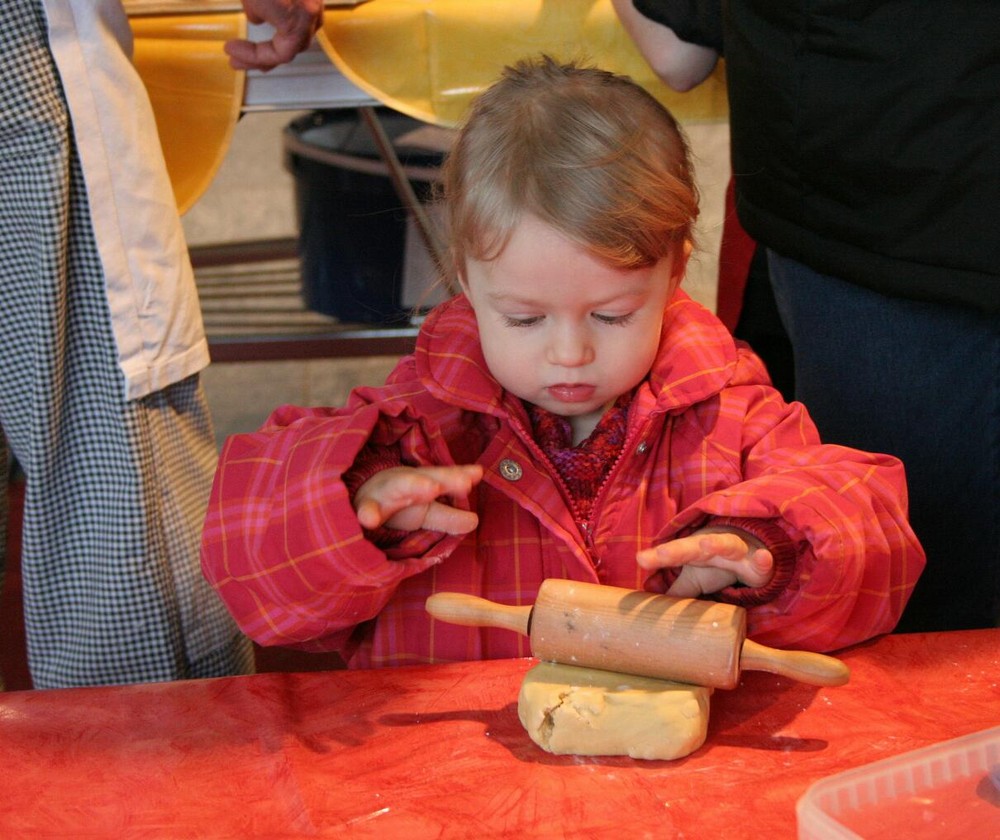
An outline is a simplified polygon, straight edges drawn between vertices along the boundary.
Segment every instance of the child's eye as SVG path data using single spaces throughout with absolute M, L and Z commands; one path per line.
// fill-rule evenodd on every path
M 519 318 L 507 315 L 503 315 L 503 321 L 505 326 L 512 327 L 529 327 L 541 322 L 543 316 L 532 316 Z
M 597 313 L 593 313 L 592 317 L 601 323 L 610 325 L 625 326 L 634 318 L 635 313 L 632 312 L 620 315 L 613 315 Z

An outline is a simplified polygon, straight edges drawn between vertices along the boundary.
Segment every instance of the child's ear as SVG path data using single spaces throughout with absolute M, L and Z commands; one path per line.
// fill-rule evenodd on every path
M 693 243 L 690 239 L 686 239 L 683 244 L 682 249 L 674 257 L 674 264 L 672 267 L 672 280 L 676 288 L 681 282 L 685 275 L 688 262 L 693 251 Z
M 691 259 L 691 253 L 694 249 L 694 243 L 689 239 L 685 239 L 684 244 L 673 257 L 673 265 L 670 266 L 670 283 L 672 287 L 671 291 L 676 292 L 681 283 L 687 270 L 688 259 Z

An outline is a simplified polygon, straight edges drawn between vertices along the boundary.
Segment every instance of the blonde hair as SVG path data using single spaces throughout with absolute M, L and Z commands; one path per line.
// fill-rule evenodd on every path
M 627 268 L 645 267 L 682 248 L 692 237 L 692 227 L 698 212 L 698 198 L 685 139 L 670 112 L 629 78 L 578 64 L 560 64 L 545 56 L 506 68 L 498 81 L 476 99 L 443 168 L 440 187 L 455 270 L 463 271 L 467 259 L 490 260 L 500 255 L 522 215 L 531 213 L 611 265 Z

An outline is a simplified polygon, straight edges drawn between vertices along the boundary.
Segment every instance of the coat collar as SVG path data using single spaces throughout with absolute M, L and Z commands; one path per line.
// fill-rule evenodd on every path
M 733 379 L 737 358 L 734 340 L 723 324 L 712 314 L 679 289 L 666 306 L 659 350 L 647 382 L 640 389 L 640 399 L 655 411 L 678 412 L 717 393 Z M 425 386 L 437 398 L 467 410 L 499 416 L 506 414 L 505 393 L 490 373 L 483 357 L 474 313 L 466 297 L 460 294 L 433 310 L 426 318 L 418 336 L 415 353 L 418 374 Z

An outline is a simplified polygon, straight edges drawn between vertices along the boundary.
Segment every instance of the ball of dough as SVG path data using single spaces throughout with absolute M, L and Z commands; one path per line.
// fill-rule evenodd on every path
M 690 754 L 704 743 L 708 723 L 710 688 L 554 663 L 543 662 L 527 671 L 519 693 L 518 712 L 522 724 L 534 742 L 551 753 L 581 755 L 624 755 L 640 759 L 676 759 Z

